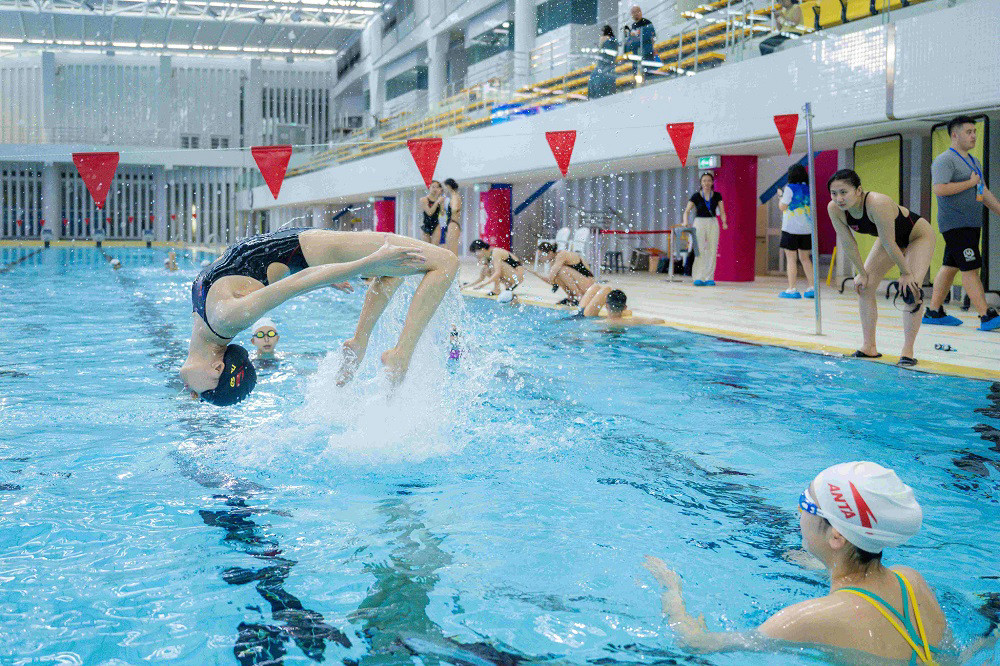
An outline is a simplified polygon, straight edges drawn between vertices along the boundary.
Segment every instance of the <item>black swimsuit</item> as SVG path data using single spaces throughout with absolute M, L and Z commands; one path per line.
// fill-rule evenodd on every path
M 522 262 L 516 260 L 512 254 L 508 254 L 508 255 L 503 261 L 508 264 L 511 268 L 516 269 L 522 265 Z
M 903 250 L 909 245 L 911 231 L 922 215 L 911 210 L 908 216 L 904 215 L 900 207 L 894 223 L 895 229 L 895 240 L 898 247 Z M 848 225 L 856 232 L 878 237 L 878 231 L 876 226 L 867 215 L 866 203 L 869 192 L 865 196 L 861 218 L 855 219 L 845 210 L 845 215 Z
M 433 214 L 428 214 L 427 212 L 423 212 L 423 220 L 421 228 L 424 233 L 431 235 L 439 225 L 438 217 L 440 213 L 440 203 L 435 203 L 435 210 Z
M 222 257 L 201 272 L 194 281 L 192 288 L 193 311 L 199 315 L 214 334 L 223 339 L 233 339 L 221 335 L 213 329 L 207 319 L 206 308 L 206 300 L 212 284 L 223 277 L 234 276 L 242 276 L 252 278 L 268 286 L 267 269 L 271 263 L 285 264 L 289 269 L 291 274 L 308 267 L 299 243 L 299 234 L 308 229 L 300 228 L 291 228 L 271 233 L 253 236 L 240 241 L 229 247 Z
M 585 277 L 592 278 L 594 277 L 591 271 L 587 268 L 581 259 L 576 265 L 567 265 L 567 267 L 579 273 Z

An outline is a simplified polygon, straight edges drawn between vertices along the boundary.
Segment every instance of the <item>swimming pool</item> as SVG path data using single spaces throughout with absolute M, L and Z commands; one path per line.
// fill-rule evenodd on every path
M 374 361 L 399 330 L 405 298 L 391 304 L 355 383 L 335 388 L 336 359 L 325 355 L 352 332 L 362 298 L 324 289 L 285 304 L 274 316 L 282 336 L 279 361 L 259 367 L 259 385 L 250 401 L 225 411 L 189 400 L 176 377 L 190 330 L 190 284 L 201 258 L 183 254 L 178 273 L 163 272 L 163 251 L 111 248 L 125 268 L 114 273 L 98 249 L 0 249 L 0 267 L 27 256 L 0 277 L 0 324 L 7 340 L 0 376 L 0 662 L 248 664 L 266 661 L 372 663 L 661 662 L 815 664 L 812 651 L 686 657 L 661 619 L 658 591 L 641 565 L 643 554 L 658 554 L 682 573 L 688 605 L 714 628 L 752 627 L 783 605 L 823 592 L 826 579 L 781 559 L 782 552 L 799 546 L 795 500 L 818 470 L 845 459 L 872 459 L 894 468 L 915 488 L 926 515 L 921 534 L 886 558 L 916 566 L 935 587 L 960 646 L 970 644 L 997 620 L 1000 505 L 1000 389 L 984 382 L 915 373 L 887 366 L 742 344 L 660 328 L 611 333 L 557 311 L 510 307 L 450 295 L 420 345 L 406 384 L 390 396 Z M 449 363 L 447 331 L 457 321 L 465 348 L 462 360 Z

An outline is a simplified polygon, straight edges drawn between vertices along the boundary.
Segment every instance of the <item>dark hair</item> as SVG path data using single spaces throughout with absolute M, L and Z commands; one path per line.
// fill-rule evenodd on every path
M 475 239 L 470 245 L 470 251 L 475 252 L 479 250 L 487 250 L 491 247 L 487 242 L 481 239 Z
M 882 553 L 873 553 L 862 549 L 847 541 L 850 547 L 849 558 L 852 564 L 858 567 L 865 567 L 869 565 L 873 562 L 881 562 L 882 557 Z M 832 524 L 825 518 L 822 519 L 825 529 L 832 528 Z
M 970 116 L 964 115 L 960 115 L 949 121 L 947 125 L 947 131 L 950 136 L 954 130 L 966 124 L 976 124 L 976 120 Z
M 609 310 L 623 310 L 625 307 L 627 299 L 626 295 L 622 290 L 615 289 L 608 294 L 606 301 L 606 305 Z
M 787 174 L 787 182 L 790 184 L 806 184 L 809 182 L 807 169 L 804 165 L 796 163 L 789 167 Z
M 609 37 L 614 38 L 615 36 L 613 29 L 610 25 L 604 25 L 602 29 L 602 36 L 606 36 Z
M 828 181 L 827 185 L 827 189 L 830 189 L 834 181 L 844 181 L 856 188 L 861 187 L 861 180 L 858 174 L 854 170 L 848 169 L 841 169 L 833 174 Z
M 440 187 L 441 183 L 441 182 L 437 180 L 432 180 L 431 182 L 430 180 L 430 185 L 432 185 L 435 183 L 437 183 Z
M 442 182 L 447 186 L 452 189 L 457 191 L 459 186 L 457 182 L 452 178 L 447 178 Z
M 714 185 L 714 174 L 709 171 L 705 171 L 707 172 L 703 172 L 699 178 L 699 181 L 706 176 L 711 178 Z
M 557 252 L 557 246 L 550 242 L 541 242 L 538 246 L 538 251 L 542 253 L 553 253 Z

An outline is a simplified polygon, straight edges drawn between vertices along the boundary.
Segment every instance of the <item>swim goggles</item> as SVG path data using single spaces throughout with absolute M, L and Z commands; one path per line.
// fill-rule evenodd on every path
M 813 501 L 808 488 L 808 486 L 799 497 L 799 510 L 803 512 L 823 518 L 825 518 L 824 514 L 817 504 Z
M 266 338 L 272 338 L 277 336 L 277 332 L 273 329 L 268 331 L 259 331 L 255 333 L 252 337 L 260 339 Z

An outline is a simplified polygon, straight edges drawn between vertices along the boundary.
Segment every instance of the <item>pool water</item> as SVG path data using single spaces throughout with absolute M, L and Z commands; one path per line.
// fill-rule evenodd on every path
M 253 398 L 233 408 L 219 409 L 190 400 L 176 376 L 190 332 L 190 285 L 202 256 L 181 255 L 179 272 L 164 272 L 162 250 L 110 248 L 125 266 L 115 273 L 98 249 L 0 249 L 0 320 L 5 343 L 0 375 L 0 663 L 132 664 L 397 663 L 513 664 L 522 661 L 588 663 L 813 664 L 827 659 L 815 650 L 692 656 L 680 649 L 661 616 L 658 589 L 641 565 L 644 554 L 659 555 L 682 574 L 688 607 L 715 629 L 751 628 L 783 606 L 825 592 L 826 578 L 782 558 L 798 546 L 797 495 L 821 468 L 850 459 L 870 459 L 894 468 L 916 491 L 926 517 L 921 533 L 885 559 L 917 567 L 936 589 L 960 649 L 995 627 L 1000 613 L 1000 386 L 836 358 L 754 346 L 657 327 L 613 332 L 560 311 L 506 306 L 450 294 L 419 344 L 407 382 L 392 392 L 379 371 L 378 355 L 396 339 L 412 283 L 403 288 L 388 309 L 354 383 L 336 388 L 337 345 L 353 331 L 362 297 L 325 288 L 289 302 L 273 314 L 281 335 L 278 360 L 260 366 Z M 460 329 L 462 358 L 448 361 L 450 326 Z M 969 663 L 991 663 L 990 648 L 978 652 Z

